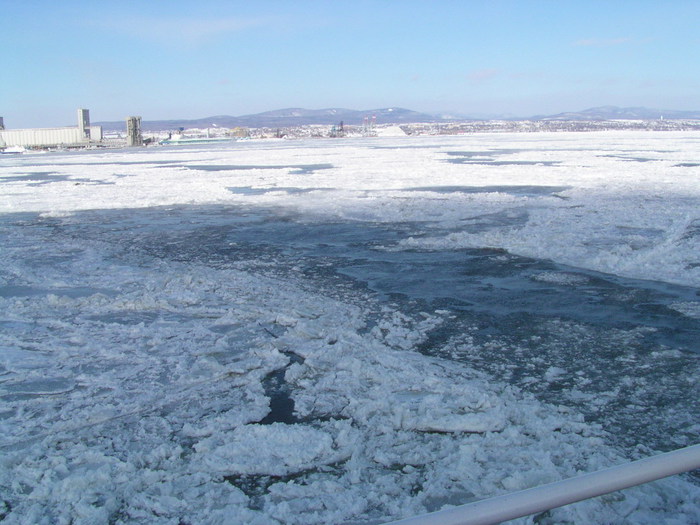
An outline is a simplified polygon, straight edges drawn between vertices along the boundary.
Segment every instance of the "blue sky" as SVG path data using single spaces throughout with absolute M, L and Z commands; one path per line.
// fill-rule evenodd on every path
M 116 0 L 112 1 L 0 0 L 0 43 L 3 59 L 0 68 L 0 114 L 9 128 L 74 124 L 76 107 L 90 108 L 92 121 L 120 120 L 129 115 L 140 115 L 146 120 L 247 114 L 288 107 L 369 109 L 397 106 L 434 113 L 535 115 L 579 110 L 599 105 L 642 106 L 664 109 L 700 109 L 700 0 L 492 1 L 341 0 L 315 1 Z

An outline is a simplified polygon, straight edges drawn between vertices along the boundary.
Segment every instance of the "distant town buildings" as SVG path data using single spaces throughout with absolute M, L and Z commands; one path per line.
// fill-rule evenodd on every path
M 235 127 L 231 129 L 231 136 L 235 138 L 247 138 L 250 136 L 250 132 L 248 128 L 244 127 Z
M 342 120 L 336 125 L 301 123 L 297 125 L 267 127 L 263 125 L 248 127 L 229 127 L 213 123 L 202 128 L 192 127 L 187 129 L 178 126 L 178 131 L 173 131 L 174 121 L 142 122 L 141 116 L 130 116 L 126 118 L 126 131 L 123 122 L 105 122 L 106 133 L 101 126 L 91 125 L 88 109 L 77 109 L 77 125 L 57 128 L 5 129 L 4 120 L 0 116 L 0 153 L 14 153 L 29 149 L 56 149 L 98 147 L 111 148 L 159 145 L 179 145 L 232 142 L 249 139 L 305 139 L 437 135 L 459 135 L 479 133 L 586 132 L 618 130 L 653 131 L 700 131 L 700 119 L 693 118 L 679 119 L 658 118 L 650 119 L 630 119 L 578 118 L 576 113 L 529 120 L 453 120 L 405 122 L 406 118 L 378 124 L 376 115 L 364 116 L 361 124 L 348 125 Z M 386 114 L 395 111 L 391 108 Z

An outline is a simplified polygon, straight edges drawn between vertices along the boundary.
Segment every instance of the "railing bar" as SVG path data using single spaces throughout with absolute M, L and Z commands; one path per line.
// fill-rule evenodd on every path
M 389 525 L 490 525 L 525 516 L 645 483 L 669 476 L 700 468 L 700 444 L 587 474 L 537 487 L 419 516 L 393 522 Z

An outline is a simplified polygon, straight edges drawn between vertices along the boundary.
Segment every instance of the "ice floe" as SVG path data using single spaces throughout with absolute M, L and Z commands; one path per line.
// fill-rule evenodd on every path
M 359 288 L 333 288 L 340 274 L 307 274 L 303 266 L 280 269 L 262 248 L 225 244 L 227 231 L 263 210 L 295 210 L 297 222 L 402 223 L 412 233 L 394 242 L 377 242 L 371 249 L 392 251 L 497 247 L 489 261 L 517 254 L 586 270 L 532 270 L 528 282 L 552 288 L 588 287 L 594 280 L 590 270 L 698 287 L 700 279 L 696 232 L 698 219 L 697 138 L 690 133 L 593 133 L 373 139 L 307 142 L 241 143 L 229 148 L 156 149 L 0 158 L 0 519 L 5 523 L 379 523 L 553 481 L 617 464 L 655 452 L 648 447 L 616 448 L 610 429 L 586 419 L 589 413 L 617 410 L 634 415 L 646 410 L 638 394 L 661 384 L 664 396 L 679 384 L 682 352 L 661 346 L 647 357 L 633 353 L 650 329 L 607 329 L 607 345 L 622 349 L 612 357 L 580 351 L 589 339 L 604 336 L 572 320 L 553 319 L 530 334 L 527 348 L 496 339 L 478 339 L 479 326 L 453 324 L 453 311 L 441 304 L 410 313 Z M 676 477 L 542 514 L 539 523 L 700 523 L 700 489 L 691 479 Z M 184 245 L 197 220 L 213 227 L 208 242 L 221 243 L 223 255 Z M 636 391 L 635 368 L 661 363 L 659 382 Z M 420 351 L 447 322 L 459 327 L 440 344 L 441 355 Z M 529 384 L 565 389 L 556 405 L 525 391 Z M 608 374 L 594 395 L 588 386 L 610 362 L 617 367 L 620 381 Z M 697 303 L 688 299 L 670 304 L 677 313 L 697 320 Z M 527 361 L 520 376 L 499 356 L 508 353 Z M 629 162 L 627 156 L 651 156 L 656 162 Z M 174 206 L 191 206 L 198 213 L 176 214 Z M 688 420 L 682 439 L 699 434 Z M 231 216 L 210 211 L 224 205 Z M 493 359 L 477 371 L 476 361 Z

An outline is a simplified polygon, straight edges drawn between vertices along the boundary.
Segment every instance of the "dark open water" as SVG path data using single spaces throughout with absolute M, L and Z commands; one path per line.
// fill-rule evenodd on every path
M 182 207 L 78 213 L 69 220 L 23 216 L 23 222 L 53 228 L 56 235 L 113 243 L 126 253 L 183 263 L 194 262 L 217 268 L 232 267 L 294 280 L 321 293 L 361 305 L 367 314 L 370 330 L 381 309 L 392 308 L 418 323 L 424 312 L 441 316 L 445 321 L 428 331 L 419 352 L 461 362 L 531 393 L 543 401 L 571 407 L 609 431 L 611 444 L 627 448 L 666 450 L 697 443 L 699 435 L 700 320 L 683 315 L 671 307 L 674 303 L 700 301 L 699 289 L 621 278 L 487 249 L 415 251 L 395 249 L 398 240 L 424 234 L 426 225 L 415 223 L 373 224 L 308 220 L 291 213 L 238 207 Z M 270 421 L 294 421 L 293 400 L 288 397 L 281 373 L 268 383 L 275 410 Z M 482 222 L 509 220 L 503 217 L 484 217 Z

